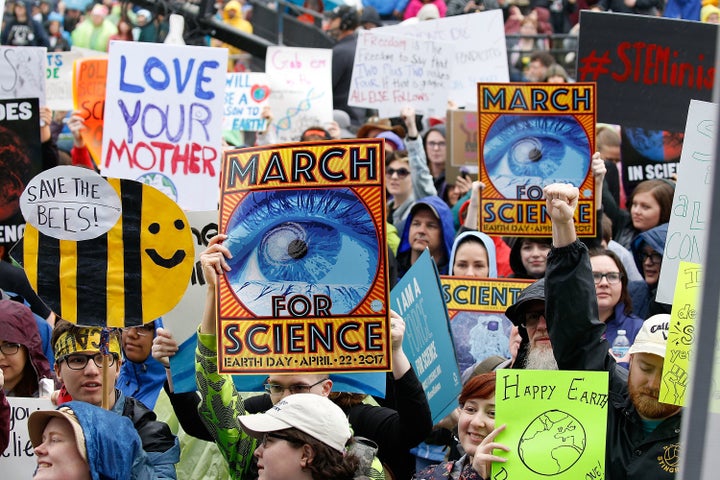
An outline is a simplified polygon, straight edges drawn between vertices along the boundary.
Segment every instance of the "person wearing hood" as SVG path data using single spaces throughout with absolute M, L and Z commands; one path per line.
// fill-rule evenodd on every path
M 497 278 L 497 272 L 496 251 L 494 241 L 486 234 L 476 231 L 466 231 L 459 234 L 455 239 L 451 250 L 449 264 L 449 275 L 489 278 Z
M 117 27 L 107 17 L 109 12 L 107 7 L 97 3 L 92 9 L 86 19 L 75 27 L 71 34 L 72 45 L 77 47 L 88 48 L 93 50 L 107 52 L 109 45 L 109 38 L 113 35 L 117 34 Z
M 655 301 L 668 229 L 668 223 L 664 223 L 639 234 L 632 244 L 632 251 L 635 261 L 643 276 L 648 289 L 640 294 L 634 294 L 632 301 L 637 315 L 644 318 L 660 313 L 670 313 L 671 309 L 670 305 L 660 303 Z
M 0 301 L 0 363 L 4 376 L 4 391 L 6 396 L 27 397 L 36 397 L 49 395 L 54 389 L 55 383 L 54 377 L 47 359 L 43 352 L 41 339 L 36 320 L 31 310 L 21 303 L 6 299 Z
M 45 30 L 41 24 L 29 16 L 32 9 L 32 3 L 25 1 L 15 1 L 13 7 L 14 19 L 7 19 L 5 27 L 0 35 L 0 44 L 12 46 L 40 46 L 49 47 L 49 41 Z
M 74 401 L 67 403 L 55 410 L 32 412 L 28 420 L 28 431 L 37 461 L 37 468 L 32 479 L 39 480 L 62 480 L 66 479 L 83 480 L 144 480 L 153 478 L 153 472 L 146 455 L 142 448 L 140 439 L 130 420 L 96 406 L 83 402 Z
M 136 12 L 135 22 L 136 26 L 133 30 L 133 36 L 137 42 L 143 42 L 154 43 L 158 41 L 158 31 L 157 26 L 153 19 L 152 13 L 146 9 L 141 9 Z
M 223 22 L 229 26 L 237 29 L 248 34 L 253 34 L 253 25 L 243 17 L 242 6 L 240 2 L 236 0 L 231 0 L 223 7 L 222 16 Z M 232 45 L 225 43 L 220 43 L 220 46 L 228 49 L 229 60 L 228 61 L 228 71 L 235 71 L 237 56 L 244 53 L 242 50 Z
M 162 326 L 162 321 L 158 319 L 145 325 L 125 328 L 122 329 L 122 349 L 126 361 L 122 363 L 117 383 L 117 387 L 127 396 L 137 399 L 150 409 L 154 409 L 158 396 L 166 378 L 165 367 L 152 356 L 152 346 L 157 326 Z
M 447 274 L 449 270 L 449 260 L 454 240 L 454 230 L 451 211 L 445 202 L 439 197 L 434 195 L 422 198 L 413 204 L 404 227 L 397 256 L 398 266 L 398 277 L 401 278 L 428 247 L 441 275 Z

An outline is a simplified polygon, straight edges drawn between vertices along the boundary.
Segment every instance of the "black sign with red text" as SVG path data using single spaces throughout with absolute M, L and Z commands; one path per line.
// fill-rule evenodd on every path
M 690 99 L 711 101 L 714 82 L 717 25 L 698 22 L 628 14 L 582 11 L 580 17 L 579 49 L 576 79 L 580 82 L 597 82 L 597 118 L 599 122 L 657 130 L 684 131 Z

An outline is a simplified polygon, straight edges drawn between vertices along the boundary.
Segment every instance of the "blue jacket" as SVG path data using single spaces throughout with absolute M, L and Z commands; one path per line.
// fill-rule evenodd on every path
M 125 396 L 122 392 L 116 389 L 116 401 L 111 411 L 130 419 L 142 442 L 142 447 L 154 471 L 152 479 L 177 479 L 175 464 L 180 460 L 180 447 L 176 436 L 172 434 L 168 425 L 163 422 L 157 421 L 155 413 L 133 398 Z
M 370 6 L 374 7 L 381 16 L 389 16 L 396 10 L 401 13 L 403 13 L 408 4 L 409 0 L 362 0 L 362 5 L 366 7 Z
M 75 413 L 84 434 L 88 462 L 93 480 L 149 480 L 153 478 L 152 467 L 148 462 L 148 458 L 142 447 L 140 438 L 129 419 L 85 402 L 77 401 L 71 401 L 60 406 L 69 408 Z
M 701 2 L 697 0 L 668 0 L 663 11 L 663 17 L 689 20 L 700 21 L 701 7 Z
M 398 263 L 398 277 L 401 277 L 410 267 L 410 255 L 411 251 L 409 239 L 409 232 L 415 212 L 416 206 L 423 204 L 429 206 L 438 214 L 440 219 L 443 239 L 443 247 L 445 255 L 445 259 L 442 263 L 437 265 L 440 274 L 445 276 L 448 272 L 448 264 L 454 240 L 454 234 L 455 234 L 451 211 L 447 204 L 439 197 L 435 195 L 425 197 L 415 202 L 404 226 L 400 244 L 397 255 Z
M 166 374 L 164 366 L 150 355 L 143 363 L 136 363 L 129 360 L 125 359 L 121 367 L 118 379 L 116 386 L 127 396 L 133 397 L 141 402 L 150 409 L 154 409 L 158 397 L 166 378 Z M 155 321 L 156 327 L 162 327 L 162 321 L 159 319 Z

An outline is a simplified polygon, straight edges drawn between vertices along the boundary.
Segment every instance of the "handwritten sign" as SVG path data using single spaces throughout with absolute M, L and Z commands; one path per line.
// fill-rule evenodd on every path
M 450 64 L 454 66 L 443 97 L 453 100 L 457 105 L 471 110 L 477 108 L 476 86 L 478 82 L 509 82 L 509 76 L 503 15 L 500 9 L 467 15 L 458 15 L 407 25 L 398 24 L 373 30 L 378 33 L 390 33 L 410 36 L 427 40 L 451 43 L 453 48 Z M 393 111 L 393 116 L 398 111 Z
M 121 202 L 116 192 L 105 179 L 95 172 L 85 168 L 70 166 L 59 166 L 45 171 L 33 178 L 24 191 L 20 199 L 22 212 L 26 220 L 41 232 L 51 237 L 63 240 L 85 240 L 97 237 L 109 231 L 121 216 Z
M 579 236 L 594 236 L 597 228 L 594 200 L 594 181 L 591 168 L 591 158 L 594 151 L 595 135 L 595 85 L 586 83 L 561 84 L 523 83 L 504 84 L 478 84 L 478 101 L 480 160 L 480 179 L 485 185 L 481 201 L 481 232 L 493 235 L 520 236 L 551 236 L 551 226 L 542 189 L 552 183 L 561 182 L 570 183 L 579 188 L 580 196 L 575 216 L 575 225 Z
M 392 308 L 405 319 L 406 327 L 403 348 L 417 375 L 423 386 L 430 407 L 433 423 L 437 423 L 457 407 L 457 398 L 462 388 L 460 374 L 455 357 L 447 310 L 443 301 L 437 269 L 427 249 L 421 255 L 393 289 L 391 293 Z
M 451 43 L 428 40 L 396 34 L 378 33 L 374 30 L 358 30 L 357 48 L 354 62 L 348 104 L 352 106 L 378 109 L 381 116 L 392 116 L 397 114 L 403 106 L 410 104 L 420 111 L 434 115 L 444 113 L 447 105 L 447 84 L 451 78 L 451 73 L 454 69 Z
M 664 403 L 683 406 L 685 402 L 685 395 L 689 379 L 691 351 L 695 335 L 695 324 L 697 315 L 699 296 L 702 287 L 701 270 L 701 265 L 688 262 L 680 262 L 678 270 L 677 280 L 667 341 L 666 354 L 664 359 L 662 379 L 659 392 L 659 401 Z
M 712 173 L 715 161 L 714 157 L 718 109 L 717 104 L 692 100 L 688 111 L 683 148 L 678 169 L 678 181 L 676 185 L 658 286 L 656 301 L 671 304 L 675 289 L 679 263 L 683 261 L 702 264 L 705 258 L 706 223 L 709 218 L 711 203 Z
M 225 108 L 223 120 L 223 130 L 248 131 L 264 131 L 267 127 L 267 120 L 261 116 L 262 110 L 268 103 L 270 95 L 269 80 L 266 74 L 245 72 L 246 73 L 228 73 L 225 88 Z
M 0 468 L 6 478 L 31 478 L 36 468 L 36 460 L 33 447 L 28 433 L 27 424 L 28 418 L 32 412 L 40 410 L 52 410 L 56 408 L 48 398 L 7 397 L 11 408 L 9 444 L 6 450 L 0 457 Z
M 299 140 L 302 132 L 310 126 L 324 125 L 333 120 L 332 114 L 333 106 L 331 70 L 332 51 L 328 49 L 319 49 L 288 47 L 269 47 L 267 51 L 265 72 L 270 80 L 270 104 L 276 118 L 272 125 L 279 142 L 293 142 Z
M 211 210 L 217 207 L 221 161 L 223 94 L 226 76 L 227 49 L 156 44 L 150 49 L 140 42 L 111 42 L 109 53 L 102 156 L 103 174 L 133 179 L 159 188 L 186 210 Z
M 474 364 L 494 355 L 510 358 L 509 342 L 512 323 L 504 314 L 505 310 L 516 301 L 517 297 L 532 281 L 526 280 L 482 279 L 473 277 L 441 276 L 443 296 L 448 310 L 458 365 L 461 373 Z
M 47 106 L 53 110 L 60 111 L 69 111 L 74 108 L 73 101 L 73 75 L 74 73 L 73 62 L 82 57 L 81 52 L 55 52 L 47 54 L 46 89 L 46 94 Z
M 43 47 L 16 47 L 0 46 L 0 99 L 38 98 L 40 106 L 45 106 L 45 81 L 47 57 L 47 49 Z
M 224 244 L 234 256 L 227 262 L 231 269 L 220 282 L 218 293 L 219 370 L 223 373 L 254 373 L 306 371 L 325 372 L 389 370 L 388 305 L 385 234 L 384 181 L 382 140 L 368 139 L 332 142 L 300 143 L 225 151 L 224 156 L 220 213 L 220 232 L 229 235 Z
M 86 129 L 80 133 L 96 165 L 100 163 L 102 149 L 108 62 L 108 58 L 81 58 L 74 63 L 73 78 L 73 97 L 74 109 L 79 111 L 84 121 Z
M 506 429 L 497 436 L 497 442 L 509 446 L 510 452 L 495 450 L 495 454 L 507 459 L 507 463 L 493 463 L 492 478 L 535 480 L 545 479 L 549 476 L 568 479 L 604 479 L 605 461 L 605 444 L 608 401 L 608 372 L 523 370 L 498 370 L 496 380 L 495 402 L 496 406 L 496 425 L 507 425 Z

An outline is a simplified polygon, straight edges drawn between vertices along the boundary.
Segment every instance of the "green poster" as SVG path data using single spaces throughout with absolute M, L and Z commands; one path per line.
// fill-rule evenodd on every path
M 495 454 L 507 458 L 506 464 L 494 463 L 492 469 L 492 480 L 527 480 L 552 478 L 557 480 L 604 479 L 605 463 L 605 446 L 608 394 L 608 372 L 528 370 L 498 370 L 496 380 L 496 426 L 506 424 L 507 428 L 497 436 L 497 442 L 509 447 L 510 451 L 495 450 Z
M 683 406 L 688 382 L 691 348 L 693 343 L 698 300 L 701 289 L 701 264 L 680 261 L 678 271 L 667 341 L 666 354 L 664 359 L 662 380 L 659 393 L 659 401 L 664 403 Z

